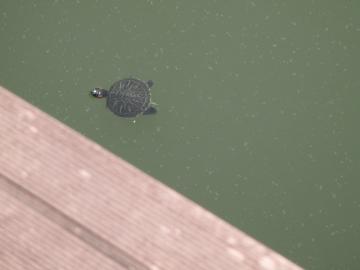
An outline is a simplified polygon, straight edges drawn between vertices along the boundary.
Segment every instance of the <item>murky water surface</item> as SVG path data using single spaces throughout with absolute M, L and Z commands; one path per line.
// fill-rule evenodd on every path
M 360 1 L 285 1 L 281 0 L 261 1 L 163 1 L 159 0 L 147 1 L 7 1 L 0 2 L 0 83 L 45 111 L 209 209 L 236 226 L 308 269 L 358 269 L 360 261 L 358 244 L 360 240 L 360 125 L 360 75 Z M 118 118 L 105 108 L 105 101 L 91 98 L 88 91 L 94 87 L 109 87 L 114 81 L 129 76 L 155 81 L 152 98 L 158 105 L 158 115 L 140 117 L 135 120 Z

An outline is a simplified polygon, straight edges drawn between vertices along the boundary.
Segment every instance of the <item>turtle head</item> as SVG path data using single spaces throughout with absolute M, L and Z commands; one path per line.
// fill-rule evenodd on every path
M 90 94 L 94 97 L 98 98 L 102 98 L 107 96 L 107 92 L 108 92 L 107 90 L 98 88 L 94 88 L 94 89 L 90 91 Z

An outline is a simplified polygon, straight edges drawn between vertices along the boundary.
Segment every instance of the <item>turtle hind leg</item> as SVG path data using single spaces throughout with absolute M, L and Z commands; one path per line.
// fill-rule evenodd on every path
M 150 107 L 143 112 L 143 115 L 146 115 L 155 114 L 157 111 L 155 107 L 150 106 Z

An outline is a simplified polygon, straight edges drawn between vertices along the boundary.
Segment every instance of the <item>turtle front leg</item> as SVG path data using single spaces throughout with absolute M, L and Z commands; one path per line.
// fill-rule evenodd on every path
M 146 83 L 149 88 L 151 88 L 154 84 L 155 83 L 151 80 L 148 80 Z

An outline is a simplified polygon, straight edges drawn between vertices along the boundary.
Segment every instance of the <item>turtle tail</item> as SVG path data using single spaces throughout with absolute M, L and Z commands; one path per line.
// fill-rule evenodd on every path
M 142 113 L 145 115 L 155 114 L 157 111 L 157 109 L 155 107 L 151 106 Z

